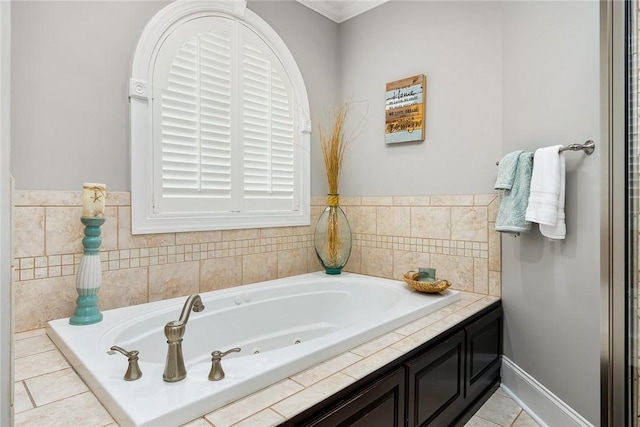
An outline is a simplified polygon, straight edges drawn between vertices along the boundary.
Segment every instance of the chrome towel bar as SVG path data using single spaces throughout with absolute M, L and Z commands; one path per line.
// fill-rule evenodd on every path
M 559 152 L 568 151 L 583 151 L 585 154 L 590 155 L 594 152 L 595 148 L 595 142 L 591 140 L 587 140 L 584 144 L 571 144 L 560 149 Z M 499 165 L 499 161 L 497 161 L 495 165 Z
M 585 154 L 589 155 L 593 153 L 595 149 L 595 142 L 591 140 L 589 140 L 582 144 L 571 144 L 560 149 L 559 152 L 568 151 L 578 151 L 582 150 Z

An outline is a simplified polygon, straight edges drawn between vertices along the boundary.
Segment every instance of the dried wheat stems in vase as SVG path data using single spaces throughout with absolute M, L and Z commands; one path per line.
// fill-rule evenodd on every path
M 328 199 L 327 204 L 329 209 L 327 222 L 326 247 L 327 260 L 325 260 L 330 266 L 335 267 L 340 263 L 341 246 L 339 216 L 338 218 L 339 201 L 338 197 L 339 191 L 339 180 L 346 147 L 351 139 L 345 138 L 344 127 L 347 113 L 349 109 L 349 104 L 345 103 L 338 108 L 334 114 L 334 124 L 332 130 L 328 133 L 321 126 L 319 129 L 319 134 L 322 152 L 325 165 L 328 188 Z
M 325 165 L 328 187 L 328 193 L 338 195 L 339 179 L 346 147 L 350 141 L 344 137 L 344 125 L 349 106 L 346 102 L 335 111 L 335 120 L 333 128 L 329 135 L 321 126 L 319 130 L 320 141 Z
M 338 206 L 330 206 L 327 220 L 327 266 L 335 268 L 340 264 L 341 244 L 338 214 Z

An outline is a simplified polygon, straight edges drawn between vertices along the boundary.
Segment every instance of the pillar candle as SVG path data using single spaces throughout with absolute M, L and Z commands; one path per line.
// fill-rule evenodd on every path
M 107 197 L 106 185 L 97 183 L 85 183 L 83 187 L 83 210 L 82 217 L 103 217 L 104 215 L 106 197 Z

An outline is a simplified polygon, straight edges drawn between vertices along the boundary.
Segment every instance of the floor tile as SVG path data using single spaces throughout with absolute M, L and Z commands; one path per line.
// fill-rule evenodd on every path
M 23 382 L 18 382 L 14 384 L 14 413 L 17 413 L 34 408 L 33 402 L 31 400 L 25 387 Z
M 14 427 L 40 427 L 44 426 L 51 427 L 64 426 L 62 427 L 77 426 L 104 426 L 114 421 L 108 413 L 97 400 L 93 394 L 87 392 L 76 396 L 16 414 L 14 418 Z
M 35 336 L 46 335 L 46 330 L 43 328 L 39 329 L 36 329 L 28 331 L 15 333 L 14 337 L 15 341 L 17 341 Z
M 56 349 L 54 344 L 47 335 L 38 335 L 14 341 L 14 356 L 16 359 Z
M 484 405 L 480 408 L 476 414 L 479 417 L 499 425 L 499 426 L 510 427 L 520 413 L 521 409 L 512 399 L 494 393 Z
M 484 419 L 477 416 L 473 416 L 465 425 L 464 427 L 502 427 L 490 421 Z
M 214 426 L 203 418 L 199 418 L 195 420 L 181 426 L 182 427 L 210 427 Z
M 499 387 L 495 392 L 494 394 L 496 394 L 504 397 L 511 398 L 505 392 L 502 388 L 503 387 Z
M 25 380 L 25 383 L 36 405 L 40 406 L 88 391 L 87 387 L 84 383 L 70 367 L 62 370 L 36 377 Z
M 66 360 L 58 350 L 52 350 L 21 358 L 15 359 L 14 364 L 15 374 L 15 380 L 18 381 L 57 371 L 63 369 L 71 367 Z
M 512 425 L 512 427 L 539 427 L 539 425 L 528 413 L 523 410 L 520 414 L 516 420 Z

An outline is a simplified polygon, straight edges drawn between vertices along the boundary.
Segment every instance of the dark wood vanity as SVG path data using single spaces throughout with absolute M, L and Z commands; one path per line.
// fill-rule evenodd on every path
M 300 426 L 327 427 L 346 426 L 369 427 L 463 426 L 499 386 L 502 349 L 502 325 L 503 319 L 501 302 L 497 301 L 480 312 L 447 330 L 415 349 L 282 424 L 286 427 Z

